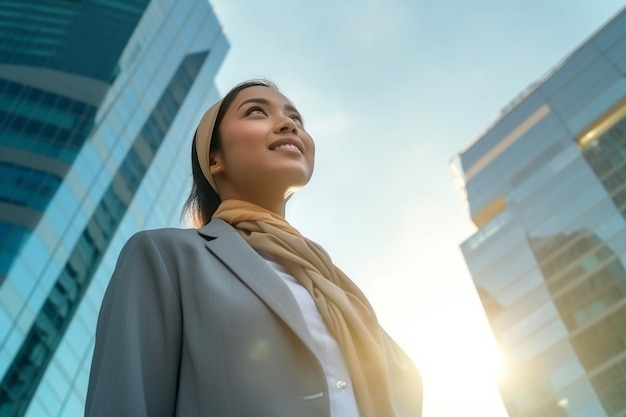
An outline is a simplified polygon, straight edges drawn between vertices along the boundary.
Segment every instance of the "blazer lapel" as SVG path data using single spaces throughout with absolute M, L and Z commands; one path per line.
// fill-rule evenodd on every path
M 272 310 L 282 319 L 315 355 L 315 350 L 310 333 L 300 309 L 293 295 L 284 282 L 266 262 L 239 234 L 232 226 L 220 219 L 214 219 L 208 224 L 199 230 L 199 233 L 207 239 L 205 244 L 208 249 L 227 266 L 233 273 L 240 280 L 252 291 Z

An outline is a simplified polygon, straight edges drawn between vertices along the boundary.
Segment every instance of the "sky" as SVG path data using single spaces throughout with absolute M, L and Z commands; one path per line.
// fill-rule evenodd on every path
M 316 166 L 312 181 L 289 201 L 286 218 L 305 235 L 323 245 L 335 262 L 360 286 L 376 309 L 379 321 L 416 362 L 424 381 L 424 417 L 507 417 L 495 381 L 506 377 L 506 365 L 500 355 L 458 245 L 475 233 L 464 199 L 453 184 L 450 161 L 479 138 L 498 118 L 502 109 L 532 83 L 544 76 L 624 6 L 621 0 L 528 0 L 524 1 L 480 0 L 344 0 L 340 1 L 254 0 L 210 0 L 231 47 L 215 81 L 222 95 L 241 80 L 262 77 L 273 80 L 304 116 L 305 126 L 316 142 Z

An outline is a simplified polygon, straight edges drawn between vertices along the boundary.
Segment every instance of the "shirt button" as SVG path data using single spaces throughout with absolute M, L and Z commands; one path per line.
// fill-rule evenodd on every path
M 343 390 L 347 387 L 347 382 L 344 380 L 341 380 L 337 381 L 336 385 L 338 389 Z

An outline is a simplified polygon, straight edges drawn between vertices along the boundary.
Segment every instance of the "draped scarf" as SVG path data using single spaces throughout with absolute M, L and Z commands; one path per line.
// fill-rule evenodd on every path
M 231 224 L 254 249 L 271 256 L 309 292 L 332 335 L 338 343 L 348 367 L 361 417 L 391 417 L 395 415 L 392 398 L 394 378 L 408 378 L 419 382 L 419 377 L 411 361 L 381 328 L 370 304 L 358 287 L 338 268 L 333 264 L 330 257 L 321 246 L 303 236 L 281 216 L 251 203 L 238 200 L 224 200 L 213 216 Z M 416 415 L 420 415 L 419 410 L 415 410 Z

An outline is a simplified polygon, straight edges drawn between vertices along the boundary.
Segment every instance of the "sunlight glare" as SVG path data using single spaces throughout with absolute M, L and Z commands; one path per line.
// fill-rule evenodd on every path
M 494 401 L 501 402 L 497 389 L 497 382 L 504 378 L 505 370 L 504 362 L 485 317 L 477 313 L 476 300 L 452 291 L 445 292 L 434 291 L 428 296 L 421 297 L 420 305 L 400 330 L 398 337 L 403 345 L 416 362 L 423 379 L 427 401 L 435 402 L 437 407 L 445 406 L 465 411 L 466 416 L 507 415 L 498 412 L 488 413 L 483 407 L 487 396 Z

